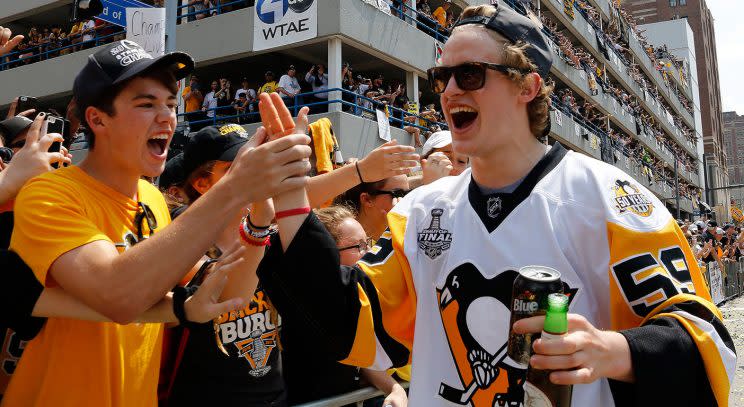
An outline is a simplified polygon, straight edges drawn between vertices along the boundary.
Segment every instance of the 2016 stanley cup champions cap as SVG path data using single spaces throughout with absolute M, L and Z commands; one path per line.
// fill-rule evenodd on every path
M 490 17 L 482 16 L 475 16 L 459 20 L 455 25 L 455 27 L 468 24 L 479 24 L 484 25 L 488 28 L 497 32 L 513 43 L 521 41 L 529 45 L 526 50 L 527 57 L 537 66 L 537 71 L 544 80 L 547 78 L 553 61 L 552 53 L 547 41 L 540 28 L 534 21 L 511 8 L 505 5 L 500 0 L 496 2 L 492 2 L 492 6 L 496 8 L 494 15 Z
M 194 61 L 188 54 L 181 52 L 172 52 L 156 58 L 151 55 L 135 42 L 128 40 L 121 40 L 107 45 L 93 54 L 89 55 L 86 64 L 76 77 L 73 86 L 73 94 L 82 115 L 86 108 L 96 102 L 106 90 L 129 79 L 153 69 L 163 69 L 170 70 L 177 80 L 183 79 L 194 70 Z

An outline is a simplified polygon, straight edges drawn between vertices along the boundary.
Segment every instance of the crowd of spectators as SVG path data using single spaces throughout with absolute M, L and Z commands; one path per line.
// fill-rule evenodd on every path
M 708 263 L 717 262 L 725 282 L 727 278 L 725 264 L 740 261 L 744 252 L 744 232 L 741 227 L 733 223 L 727 223 L 719 227 L 718 223 L 714 220 L 705 221 L 701 220 L 694 222 L 678 220 L 678 223 L 687 238 L 694 255 L 697 260 L 702 263 Z
M 99 19 L 88 19 L 77 23 L 45 26 L 41 25 L 34 25 L 29 27 L 28 31 L 24 33 L 24 38 L 15 51 L 0 59 L 0 70 L 13 68 L 91 48 L 95 46 L 125 38 L 125 32 L 121 28 Z

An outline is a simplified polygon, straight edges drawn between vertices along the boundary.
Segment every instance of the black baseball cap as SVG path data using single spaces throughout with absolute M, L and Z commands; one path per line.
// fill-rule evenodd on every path
M 718 225 L 716 221 L 714 220 L 710 220 L 707 222 L 707 226 L 710 227 L 717 227 Z
M 269 70 L 270 71 L 266 71 L 265 74 L 265 76 L 274 76 L 274 73 L 273 72 Z
M 24 131 L 30 127 L 33 121 L 28 118 L 24 116 L 15 116 L 5 120 L 0 121 L 0 132 L 2 135 L 5 144 L 9 144 Z
M 290 70 L 296 70 L 295 66 L 293 65 L 289 65 L 288 70 L 287 68 L 288 72 Z
M 521 41 L 531 46 L 526 49 L 527 56 L 537 67 L 537 71 L 544 80 L 547 79 L 553 59 L 551 50 L 545 37 L 539 27 L 530 19 L 498 1 L 493 6 L 497 9 L 492 17 L 480 16 L 471 17 L 459 20 L 455 25 L 456 27 L 468 24 L 479 24 L 484 25 L 488 28 L 497 32 L 513 43 Z
M 166 162 L 164 172 L 159 176 L 158 186 L 163 189 L 166 189 L 173 185 L 177 185 L 185 181 L 186 176 L 183 169 L 183 160 L 184 154 L 180 153 Z
M 191 173 L 201 165 L 207 162 L 217 160 L 230 162 L 234 160 L 239 150 L 249 140 L 249 135 L 242 126 L 235 124 L 229 124 L 221 126 L 209 126 L 202 129 L 189 139 L 184 146 L 183 159 L 183 168 L 184 178 L 188 178 Z
M 106 90 L 145 72 L 153 69 L 164 68 L 170 70 L 177 80 L 183 79 L 194 70 L 194 61 L 188 54 L 181 52 L 172 52 L 156 58 L 151 55 L 135 42 L 128 40 L 121 40 L 107 45 L 98 51 L 88 56 L 87 63 L 77 75 L 73 85 L 73 95 L 76 100 L 82 116 L 87 107 L 96 103 Z

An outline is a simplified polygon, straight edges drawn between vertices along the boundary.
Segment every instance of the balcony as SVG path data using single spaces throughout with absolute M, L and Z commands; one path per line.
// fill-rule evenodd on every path
M 660 119 L 657 120 L 665 131 L 693 157 L 697 157 L 696 148 L 690 143 L 682 139 L 681 134 L 674 125 L 666 120 L 661 108 L 651 96 L 646 94 L 627 73 L 627 69 L 617 56 L 612 49 L 608 49 L 610 59 L 605 64 L 607 70 L 620 84 L 624 88 L 635 94 L 647 111 L 654 113 Z M 563 13 L 563 2 L 559 0 L 547 0 L 541 3 L 559 21 L 580 41 L 582 46 L 591 52 L 597 61 L 605 61 L 604 57 L 599 51 L 594 29 L 577 11 L 575 19 L 571 20 Z M 685 110 L 683 114 L 690 115 Z M 661 86 L 665 87 L 662 82 Z

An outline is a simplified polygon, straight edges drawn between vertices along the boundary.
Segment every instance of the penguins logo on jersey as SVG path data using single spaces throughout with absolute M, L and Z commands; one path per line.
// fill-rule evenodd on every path
M 272 350 L 277 346 L 276 339 L 276 330 L 264 333 L 259 330 L 251 331 L 250 338 L 234 342 L 234 344 L 238 349 L 238 356 L 243 357 L 248 361 L 252 368 L 249 372 L 250 375 L 256 377 L 263 377 L 271 368 L 267 364 Z
M 507 345 L 509 332 L 511 292 L 514 280 L 518 274 L 515 270 L 506 270 L 488 280 L 472 263 L 466 263 L 454 269 L 448 276 L 442 288 L 437 290 L 440 313 L 450 348 L 460 379 L 461 383 L 440 383 L 439 395 L 452 403 L 477 407 L 510 406 L 515 407 L 523 405 L 525 395 L 524 386 L 528 366 L 521 365 L 507 356 Z M 564 282 L 564 291 L 572 299 L 577 290 L 571 289 Z
M 501 197 L 489 197 L 487 201 L 487 213 L 489 217 L 494 218 L 498 216 L 502 209 L 502 201 Z
M 619 214 L 630 212 L 642 217 L 646 217 L 650 216 L 654 209 L 654 205 L 648 197 L 641 193 L 640 189 L 628 181 L 616 180 L 612 188 L 614 195 L 614 202 Z
M 433 260 L 450 248 L 452 241 L 452 234 L 446 229 L 441 228 L 441 221 L 440 219 L 444 212 L 443 209 L 436 208 L 431 211 L 432 219 L 428 228 L 422 230 L 418 235 L 418 245 L 420 249 L 424 250 L 424 253 Z

